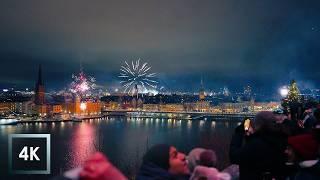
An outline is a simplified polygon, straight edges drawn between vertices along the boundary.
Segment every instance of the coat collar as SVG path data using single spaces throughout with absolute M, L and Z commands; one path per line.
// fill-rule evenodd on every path
M 306 160 L 308 161 L 303 161 L 299 163 L 299 166 L 302 168 L 308 168 L 313 166 L 318 163 L 319 160 Z

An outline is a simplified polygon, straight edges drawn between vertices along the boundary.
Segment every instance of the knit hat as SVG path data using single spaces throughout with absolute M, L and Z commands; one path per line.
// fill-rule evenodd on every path
M 203 148 L 194 148 L 194 149 L 190 151 L 187 157 L 188 163 L 189 168 L 190 172 L 193 172 L 195 167 L 198 165 L 199 165 L 200 159 L 200 154 L 205 151 L 207 150 Z
M 154 145 L 154 146 L 150 148 L 144 156 L 143 159 L 143 163 L 152 163 L 166 170 L 170 169 L 169 168 L 169 160 L 170 146 L 166 144 L 157 144 L 159 145 Z
M 220 172 L 215 168 L 211 168 L 199 165 L 200 166 L 196 166 L 192 175 L 190 178 L 190 180 L 204 179 L 213 180 L 230 180 L 231 178 L 230 174 L 224 172 Z
M 259 129 L 268 129 L 274 126 L 274 125 L 277 120 L 273 112 L 266 111 L 262 111 L 258 113 L 257 113 L 253 121 L 253 126 L 256 130 Z
M 317 158 L 318 152 L 318 144 L 317 142 L 311 134 L 302 134 L 304 135 L 300 135 L 289 137 L 288 139 L 288 143 L 293 149 L 302 159 L 303 161 L 306 160 L 313 160 Z
M 217 158 L 216 153 L 212 150 L 207 150 L 205 151 L 200 154 L 199 161 L 200 165 L 202 165 L 208 167 L 215 167 L 217 163 Z

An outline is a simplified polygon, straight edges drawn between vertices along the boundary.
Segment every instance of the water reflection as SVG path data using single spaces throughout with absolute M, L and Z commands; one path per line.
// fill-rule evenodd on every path
M 69 163 L 70 161 L 69 166 L 71 168 L 76 167 L 82 165 L 85 160 L 97 150 L 97 146 L 96 139 L 97 141 L 96 135 L 95 128 L 91 125 L 87 123 L 82 123 L 74 130 L 74 134 L 72 136 L 69 148 L 71 160 L 70 158 Z
M 192 124 L 191 125 L 192 121 L 190 120 L 188 120 L 187 125 L 188 129 L 190 129 Z
M 200 122 L 200 128 L 203 128 L 204 122 L 202 119 Z
M 214 128 L 216 128 L 216 121 L 212 121 L 211 123 L 211 127 Z
M 59 123 L 62 125 L 59 127 L 64 128 L 65 127 L 65 123 L 63 122 Z
M 0 127 L 2 137 L 3 136 L 4 136 L 11 133 L 12 131 L 13 133 L 13 126 L 9 125 L 4 125 L 6 126 L 2 125 Z

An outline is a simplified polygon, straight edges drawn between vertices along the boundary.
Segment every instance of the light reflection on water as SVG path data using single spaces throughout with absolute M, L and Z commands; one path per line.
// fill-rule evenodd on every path
M 52 174 L 58 174 L 68 169 L 80 166 L 90 155 L 96 151 L 103 151 L 113 163 L 122 170 L 125 174 L 130 175 L 134 174 L 140 163 L 143 155 L 148 147 L 158 143 L 165 143 L 174 145 L 179 149 L 185 152 L 189 152 L 192 148 L 201 147 L 212 148 L 216 151 L 221 161 L 220 166 L 222 167 L 228 164 L 228 148 L 232 133 L 238 122 L 224 121 L 185 120 L 156 118 L 136 118 L 114 117 L 108 117 L 100 119 L 92 119 L 74 123 L 68 122 L 59 123 L 55 122 L 49 123 L 21 124 L 14 126 L 0 126 L 1 135 L 0 140 L 0 154 L 7 154 L 7 135 L 13 133 L 51 133 L 52 146 L 51 150 L 52 154 Z M 6 163 L 8 162 L 1 162 L 1 166 Z
M 211 121 L 211 127 L 214 128 L 216 127 L 216 121 Z
M 76 167 L 81 166 L 86 159 L 95 152 L 97 151 L 96 146 L 97 146 L 96 141 L 97 140 L 96 135 L 95 128 L 91 125 L 87 123 L 81 123 L 80 125 L 76 127 L 73 134 L 71 138 L 70 145 L 68 148 L 69 154 L 70 159 L 69 160 L 68 166 L 71 167 Z

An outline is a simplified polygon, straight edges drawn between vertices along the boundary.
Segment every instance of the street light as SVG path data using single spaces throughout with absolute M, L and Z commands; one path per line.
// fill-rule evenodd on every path
M 83 112 L 83 114 L 86 109 L 87 108 L 86 103 L 82 102 L 81 104 L 80 102 L 80 108 Z

